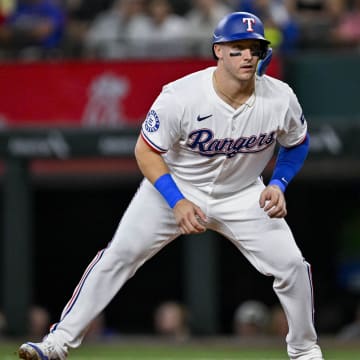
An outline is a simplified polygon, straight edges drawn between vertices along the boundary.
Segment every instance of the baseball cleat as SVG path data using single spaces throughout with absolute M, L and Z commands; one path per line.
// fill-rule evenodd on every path
M 66 360 L 67 354 L 60 350 L 56 349 L 55 345 L 49 341 L 46 340 L 40 343 L 34 343 L 30 342 L 22 344 L 19 349 L 18 354 L 20 359 L 29 360 Z

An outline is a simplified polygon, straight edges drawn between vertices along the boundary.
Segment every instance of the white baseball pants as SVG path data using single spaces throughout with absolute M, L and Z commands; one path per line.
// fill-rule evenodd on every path
M 264 186 L 260 180 L 243 190 L 227 197 L 213 197 L 196 188 L 176 180 L 180 189 L 187 198 L 202 208 L 209 220 L 208 228 L 218 232 L 230 240 L 259 272 L 274 277 L 273 287 L 282 305 L 288 320 L 289 332 L 286 338 L 290 358 L 297 358 L 315 350 L 317 338 L 313 323 L 313 298 L 310 267 L 304 260 L 284 219 L 270 219 L 259 206 L 259 198 Z M 89 324 L 109 303 L 128 279 L 133 276 L 139 267 L 166 245 L 181 234 L 174 220 L 173 212 L 159 193 L 148 181 L 144 180 L 125 213 L 112 240 L 107 248 L 98 253 L 86 270 L 72 297 L 62 312 L 61 319 L 51 330 L 51 337 L 59 346 L 76 348 L 80 345 Z

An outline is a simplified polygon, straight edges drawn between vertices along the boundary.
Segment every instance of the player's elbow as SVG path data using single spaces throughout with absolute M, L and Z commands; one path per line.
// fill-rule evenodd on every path
M 134 149 L 134 154 L 136 159 L 139 164 L 145 156 L 146 158 L 146 153 L 150 150 L 149 148 L 140 135 L 138 138 L 137 142 Z
M 136 160 L 138 161 L 140 157 L 140 152 L 141 154 L 139 143 L 139 139 L 138 139 L 136 144 L 134 148 L 134 155 Z
M 168 172 L 168 170 L 163 160 L 161 155 L 153 150 L 144 140 L 141 136 L 140 136 L 135 147 L 135 151 L 134 152 L 137 163 L 140 170 L 146 178 L 147 177 L 152 183 L 162 174 Z

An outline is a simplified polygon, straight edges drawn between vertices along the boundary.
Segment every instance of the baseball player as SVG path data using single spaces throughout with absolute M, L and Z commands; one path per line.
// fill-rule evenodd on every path
M 152 106 L 144 122 L 135 149 L 135 154 L 139 167 L 145 178 L 121 220 L 113 238 L 105 250 L 100 251 L 89 265 L 60 318 L 42 343 L 24 343 L 19 350 L 19 358 L 29 360 L 65 360 L 70 349 L 80 346 L 89 324 L 109 303 L 128 279 L 134 275 L 138 268 L 165 246 L 182 234 L 195 234 L 211 229 L 229 239 L 259 272 L 274 278 L 273 287 L 287 316 L 289 331 L 286 339 L 289 358 L 299 360 L 323 360 L 313 321 L 313 295 L 310 266 L 304 259 L 284 218 L 287 212 L 284 192 L 289 183 L 302 166 L 308 152 L 309 140 L 306 121 L 296 96 L 287 84 L 264 74 L 272 55 L 261 20 L 252 14 L 243 12 L 234 12 L 222 19 L 213 33 L 213 52 L 218 65 L 191 74 L 166 85 Z M 274 171 L 268 186 L 264 185 L 261 174 L 274 153 L 276 142 L 280 147 Z

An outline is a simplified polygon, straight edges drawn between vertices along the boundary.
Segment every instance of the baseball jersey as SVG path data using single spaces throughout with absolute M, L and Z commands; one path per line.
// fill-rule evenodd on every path
M 292 89 L 282 81 L 268 76 L 256 77 L 255 91 L 246 103 L 235 109 L 219 97 L 214 88 L 212 80 L 216 67 L 210 67 L 186 76 L 164 86 L 162 91 L 153 104 L 142 125 L 141 134 L 143 138 L 152 149 L 162 154 L 165 161 L 176 178 L 183 180 L 214 196 L 222 196 L 239 191 L 256 181 L 273 155 L 276 142 L 285 147 L 290 147 L 298 144 L 306 137 L 307 125 L 301 107 Z

